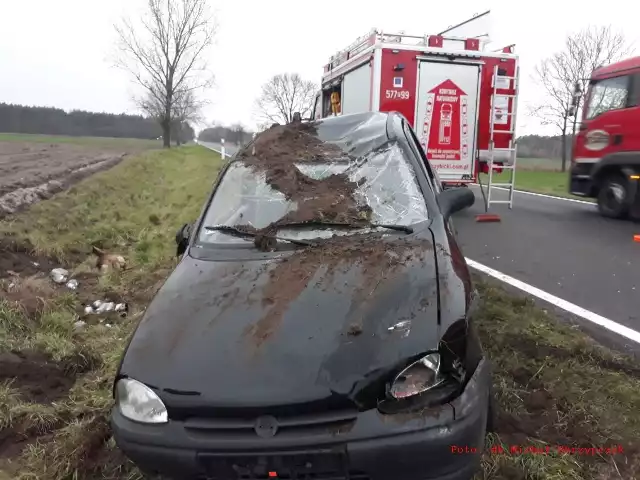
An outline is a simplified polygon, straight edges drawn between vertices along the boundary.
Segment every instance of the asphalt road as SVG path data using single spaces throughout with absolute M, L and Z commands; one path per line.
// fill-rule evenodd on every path
M 501 214 L 501 223 L 477 223 L 474 215 L 484 212 L 482 196 L 478 187 L 472 187 L 477 197 L 473 207 L 456 215 L 454 222 L 463 251 L 466 257 L 635 330 L 640 332 L 640 243 L 633 243 L 633 235 L 640 232 L 640 224 L 606 219 L 597 214 L 596 206 L 516 192 L 512 211 L 505 205 L 492 205 L 491 212 Z M 495 190 L 498 198 L 506 198 L 506 192 Z

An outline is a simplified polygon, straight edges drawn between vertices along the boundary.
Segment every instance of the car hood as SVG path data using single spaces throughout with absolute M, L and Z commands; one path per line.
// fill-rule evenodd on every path
M 168 394 L 195 397 L 209 405 L 240 407 L 302 403 L 339 395 L 347 396 L 358 403 L 358 397 L 377 381 L 388 381 L 390 374 L 414 356 L 436 348 L 440 337 L 438 317 L 438 287 L 432 236 L 427 228 L 426 239 L 413 236 L 399 247 L 382 240 L 376 241 L 373 249 L 366 243 L 335 256 L 323 247 L 284 253 L 267 259 L 223 261 L 199 260 L 186 255 L 152 301 L 131 340 L 121 366 L 120 375 L 132 377 Z

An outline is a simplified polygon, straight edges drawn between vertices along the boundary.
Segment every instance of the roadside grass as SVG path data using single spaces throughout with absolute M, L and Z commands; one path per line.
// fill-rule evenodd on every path
M 127 339 L 147 304 L 175 264 L 174 234 L 181 224 L 195 219 L 222 163 L 216 154 L 199 146 L 192 146 L 168 151 L 154 151 L 131 158 L 2 223 L 0 238 L 12 238 L 17 271 L 0 281 L 0 478 L 57 480 L 100 478 L 108 480 L 141 478 L 139 471 L 121 455 L 110 436 L 108 420 L 113 376 Z M 498 418 L 496 432 L 489 437 L 479 479 L 577 480 L 618 478 L 631 479 L 640 473 L 634 449 L 636 431 L 640 431 L 640 373 L 630 360 L 596 345 L 575 328 L 563 324 L 525 298 L 512 296 L 495 284 L 476 279 L 483 300 L 478 320 L 480 333 L 494 365 Z M 85 325 L 76 329 L 79 303 L 103 298 L 119 298 L 129 302 L 129 315 L 87 316 Z M 75 292 L 48 282 L 48 271 L 34 272 L 33 259 L 48 259 L 70 269 L 80 284 Z M 129 268 L 99 277 L 94 270 L 90 244 L 125 255 Z M 623 444 L 629 458 L 619 455 L 586 456 L 556 453 L 557 446 L 600 446 Z M 552 454 L 510 453 L 512 445 L 525 447 L 550 445 Z M 489 453 L 501 444 L 507 453 Z
M 143 148 L 147 149 L 152 148 L 161 148 L 162 144 L 161 140 L 126 138 L 104 137 L 76 136 L 50 135 L 7 133 L 0 133 L 0 142 L 28 142 L 58 144 L 58 143 L 67 144 L 73 144 L 93 146 L 104 147 Z
M 189 146 L 175 149 L 150 151 L 135 158 L 128 158 L 112 169 L 95 175 L 77 184 L 68 191 L 33 206 L 30 210 L 4 221 L 0 226 L 1 252 L 15 256 L 14 272 L 0 283 L 0 478 L 40 479 L 93 478 L 139 478 L 140 474 L 119 452 L 110 438 L 108 419 L 113 376 L 128 337 L 149 301 L 175 263 L 174 235 L 181 224 L 195 220 L 222 163 L 218 155 L 200 146 Z M 79 318 L 79 304 L 103 298 L 122 299 L 128 302 L 129 314 L 125 319 L 116 314 L 85 316 L 85 326 L 77 328 L 73 325 Z M 70 270 L 80 284 L 76 292 L 53 284 L 47 277 L 48 271 L 37 273 L 29 259 L 47 258 Z M 127 270 L 97 276 L 91 251 L 91 244 L 126 256 Z M 11 252 L 1 250 L 10 246 Z
M 483 458 L 483 472 L 475 478 L 485 480 L 520 478 L 534 480 L 640 478 L 640 445 L 636 437 L 640 428 L 640 369 L 631 358 L 620 355 L 596 343 L 575 326 L 560 322 L 528 298 L 511 295 L 493 281 L 487 282 L 478 277 L 476 282 L 483 299 L 479 322 L 480 335 L 493 363 L 495 396 L 499 405 L 496 432 L 487 439 L 487 451 Z M 567 453 L 559 447 L 614 447 L 621 444 L 624 453 Z
M 569 172 L 538 170 L 529 170 L 521 166 L 516 171 L 516 189 L 526 191 L 545 194 L 567 198 L 578 199 L 586 201 L 594 201 L 591 199 L 573 195 L 568 192 Z M 510 172 L 504 171 L 502 173 L 493 175 L 493 182 L 498 183 L 507 183 L 510 179 Z M 488 181 L 488 175 L 482 174 L 480 176 L 481 180 L 485 186 Z
M 518 167 L 524 170 L 533 170 L 556 171 L 561 171 L 561 160 L 559 159 L 548 158 L 530 157 L 518 157 L 517 161 Z

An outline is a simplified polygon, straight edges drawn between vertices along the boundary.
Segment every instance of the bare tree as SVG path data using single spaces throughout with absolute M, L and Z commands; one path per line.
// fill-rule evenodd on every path
M 147 7 L 143 16 L 136 23 L 124 18 L 117 27 L 119 54 L 116 64 L 130 73 L 136 82 L 143 90 L 143 94 L 138 100 L 139 106 L 146 111 L 151 107 L 162 128 L 164 147 L 170 147 L 172 126 L 175 125 L 175 114 L 183 108 L 178 103 L 192 104 L 198 92 L 213 85 L 213 78 L 208 69 L 207 60 L 208 49 L 212 45 L 216 28 L 212 15 L 209 11 L 207 0 L 147 0 Z
M 175 126 L 176 138 L 176 145 L 183 143 L 189 139 L 183 138 L 183 127 L 188 123 L 196 124 L 202 122 L 203 118 L 201 113 L 203 108 L 210 102 L 197 98 L 192 90 L 188 90 L 183 92 L 178 92 L 172 110 L 172 121 Z
M 308 118 L 312 111 L 315 94 L 319 88 L 313 82 L 303 80 L 298 73 L 284 73 L 272 77 L 268 82 L 263 85 L 261 95 L 256 101 L 256 109 L 259 122 L 263 124 L 284 123 L 289 123 L 293 121 L 294 112 L 299 112 L 303 118 Z
M 605 27 L 590 27 L 566 37 L 564 49 L 541 61 L 535 69 L 534 80 L 545 90 L 545 97 L 531 107 L 531 114 L 539 118 L 543 125 L 554 125 L 558 130 L 562 138 L 562 172 L 566 171 L 567 151 L 567 132 L 571 117 L 573 117 L 573 134 L 575 134 L 576 121 L 584 103 L 589 77 L 596 68 L 616 61 L 630 54 L 633 50 L 622 33 L 613 31 L 609 25 Z M 576 108 L 572 108 L 572 97 L 576 84 L 582 93 Z
M 183 125 L 188 122 L 195 124 L 203 121 L 201 111 L 209 102 L 197 98 L 192 90 L 184 91 L 176 92 L 171 109 L 170 126 L 171 124 L 171 135 L 177 146 L 186 141 L 182 136 Z M 166 114 L 165 104 L 152 95 L 148 93 L 136 99 L 138 106 L 148 115 L 157 121 L 162 125 Z

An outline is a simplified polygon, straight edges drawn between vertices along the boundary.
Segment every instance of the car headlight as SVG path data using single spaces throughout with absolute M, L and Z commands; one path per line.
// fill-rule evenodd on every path
M 168 423 L 168 414 L 165 406 L 162 401 L 155 392 L 141 382 L 127 378 L 123 378 L 118 381 L 116 387 L 116 403 L 119 410 L 123 416 L 133 421 L 150 424 Z
M 402 399 L 414 396 L 434 388 L 438 386 L 444 382 L 446 378 L 441 372 L 440 353 L 430 353 L 408 366 L 397 375 L 390 386 L 389 393 L 394 399 Z

